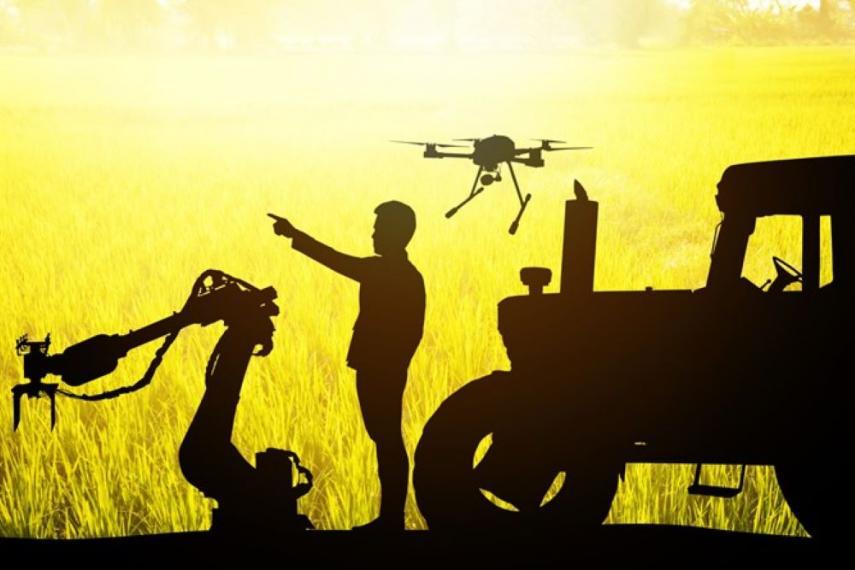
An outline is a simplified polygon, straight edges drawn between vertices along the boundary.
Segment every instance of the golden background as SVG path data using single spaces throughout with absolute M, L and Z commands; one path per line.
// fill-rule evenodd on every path
M 351 370 L 343 362 L 357 306 L 357 286 L 313 264 L 272 233 L 268 210 L 290 218 L 297 227 L 348 253 L 370 255 L 374 206 L 391 198 L 411 204 L 419 219 L 409 256 L 425 277 L 428 301 L 424 340 L 412 363 L 404 410 L 405 438 L 411 454 L 426 420 L 444 398 L 467 381 L 508 365 L 496 326 L 496 302 L 523 290 L 517 271 L 532 264 L 550 267 L 558 280 L 564 200 L 570 198 L 575 177 L 600 204 L 596 285 L 598 289 L 697 288 L 704 285 L 717 212 L 714 185 L 729 164 L 783 158 L 852 153 L 855 128 L 855 51 L 852 47 L 812 46 L 765 48 L 735 47 L 629 50 L 588 47 L 567 51 L 298 52 L 277 55 L 0 52 L 0 190 L 4 207 L 0 285 L 0 377 L 6 390 L 23 378 L 13 343 L 24 331 L 37 338 L 52 333 L 54 353 L 92 335 L 135 329 L 179 310 L 196 275 L 213 267 L 279 292 L 274 353 L 250 363 L 233 438 L 247 458 L 268 447 L 293 448 L 316 476 L 315 487 L 299 504 L 320 529 L 350 528 L 375 516 L 378 492 L 373 447 L 362 426 Z M 181 478 L 176 452 L 203 390 L 204 365 L 222 325 L 182 332 L 149 389 L 102 404 L 58 399 L 58 426 L 49 432 L 47 401 L 24 401 L 23 425 L 13 434 L 11 397 L 0 408 L 0 487 L 0 536 L 83 537 L 206 529 L 212 504 Z M 692 467 L 634 465 L 618 492 L 608 522 L 667 522 L 786 534 L 803 532 L 780 496 L 772 467 L 750 467 L 744 493 L 732 501 L 687 496 Z M 520 185 L 534 196 L 516 237 L 505 232 L 517 209 L 510 180 L 492 186 L 450 221 L 442 215 L 468 193 L 475 167 L 463 160 L 425 161 L 418 148 L 390 144 L 389 139 L 444 140 L 506 133 L 523 146 L 533 137 L 559 138 L 594 150 L 547 154 L 545 169 L 517 168 Z M 772 254 L 800 266 L 799 232 L 796 224 L 761 222 L 752 240 L 745 274 L 758 284 L 773 276 Z M 115 375 L 77 390 L 91 392 L 130 383 L 142 374 L 155 349 L 152 345 L 128 356 Z M 411 492 L 407 513 L 408 528 L 424 527 Z M 734 466 L 709 473 L 713 481 L 736 481 Z

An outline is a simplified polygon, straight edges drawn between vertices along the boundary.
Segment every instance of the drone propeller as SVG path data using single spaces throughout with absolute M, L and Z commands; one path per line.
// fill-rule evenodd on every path
M 481 139 L 479 138 L 457 138 L 452 140 L 458 141 L 471 142 L 476 143 L 481 141 Z
M 545 151 L 560 150 L 575 150 L 583 148 L 581 147 L 553 147 L 551 143 L 565 143 L 566 141 L 554 139 L 532 139 L 541 142 L 540 149 Z
M 546 150 L 551 151 L 572 150 L 578 150 L 593 149 L 593 147 L 551 147 L 543 149 Z
M 464 148 L 466 145 L 461 145 L 441 143 L 411 141 L 395 140 L 391 140 L 390 142 L 402 144 L 408 144 L 422 146 L 431 146 L 439 148 L 450 148 L 454 147 L 459 148 Z

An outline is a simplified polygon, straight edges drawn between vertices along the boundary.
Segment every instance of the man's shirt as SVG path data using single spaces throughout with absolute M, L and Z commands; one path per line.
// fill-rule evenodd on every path
M 360 309 L 354 327 L 351 341 L 347 356 L 347 363 L 351 368 L 363 370 L 407 367 L 422 337 L 425 308 L 425 290 L 422 276 L 408 259 L 405 251 L 392 255 L 376 256 L 361 258 L 341 253 L 301 232 L 297 231 L 293 238 L 293 248 L 335 271 L 360 283 L 359 301 Z

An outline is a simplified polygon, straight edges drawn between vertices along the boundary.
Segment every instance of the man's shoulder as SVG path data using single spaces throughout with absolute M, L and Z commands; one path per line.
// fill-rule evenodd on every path
M 418 269 L 409 259 L 405 259 L 404 262 L 405 270 L 410 276 L 414 280 L 418 280 L 418 282 L 423 283 L 423 279 L 422 275 Z
M 363 258 L 369 264 L 379 269 L 392 272 L 403 273 L 403 272 L 420 274 L 417 269 L 410 261 L 407 257 L 397 257 L 376 255 L 369 257 Z
M 374 275 L 377 279 L 393 279 L 397 281 L 404 281 L 419 286 L 424 287 L 423 277 L 415 265 L 410 262 L 408 258 L 389 258 L 381 256 L 374 256 L 369 258 L 365 258 L 367 267 L 369 267 L 369 273 Z
M 412 264 L 410 264 L 411 270 L 415 277 L 422 286 L 424 286 L 424 280 L 422 275 L 420 271 Z
M 407 267 L 408 280 L 410 284 L 409 287 L 413 292 L 413 294 L 424 297 L 425 293 L 425 286 L 423 276 L 413 264 L 407 260 L 408 269 Z

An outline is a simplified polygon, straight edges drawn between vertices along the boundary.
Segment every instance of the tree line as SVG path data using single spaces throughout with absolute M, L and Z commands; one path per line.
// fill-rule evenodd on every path
M 441 44 L 458 48 L 477 37 L 505 41 L 511 45 L 554 46 L 605 45 L 629 48 L 686 45 L 772 45 L 796 43 L 849 43 L 855 41 L 855 0 L 820 0 L 809 3 L 779 0 L 597 0 L 442 0 L 399 2 L 395 0 L 363 0 L 351 6 L 331 0 L 296 1 L 290 0 L 0 0 L 0 45 L 91 50 L 103 49 L 272 50 L 337 38 L 339 47 L 364 48 L 394 47 L 407 35 L 432 35 Z

